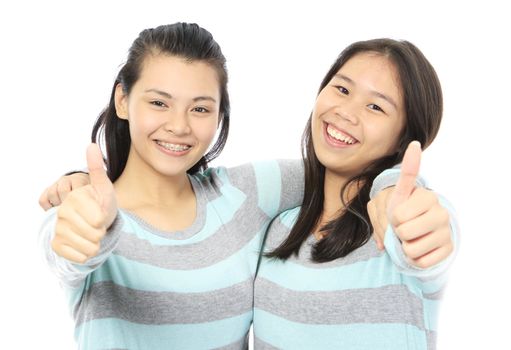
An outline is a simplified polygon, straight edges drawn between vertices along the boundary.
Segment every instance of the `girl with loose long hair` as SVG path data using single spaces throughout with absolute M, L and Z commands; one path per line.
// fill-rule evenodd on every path
M 409 42 L 389 39 L 377 39 L 353 43 L 342 52 L 322 81 L 313 111 L 306 126 L 302 141 L 305 178 L 304 200 L 301 206 L 280 215 L 270 226 L 255 283 L 254 326 L 257 347 L 304 349 L 433 349 L 436 330 L 436 309 L 446 270 L 454 256 L 455 228 L 450 221 L 446 203 L 432 192 L 417 188 L 405 189 L 409 165 L 416 170 L 420 147 L 427 148 L 437 135 L 442 117 L 442 94 L 439 80 L 432 66 L 417 47 Z M 379 173 L 402 162 L 407 149 L 407 165 L 403 164 L 398 187 L 389 199 L 390 228 L 385 234 L 385 251 L 378 249 L 374 240 L 370 240 L 373 230 L 368 209 L 371 188 Z

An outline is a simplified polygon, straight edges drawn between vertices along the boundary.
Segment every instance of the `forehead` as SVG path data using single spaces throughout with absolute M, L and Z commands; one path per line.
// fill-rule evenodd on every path
M 402 96 L 402 91 L 400 79 L 398 71 L 394 63 L 389 58 L 382 54 L 375 52 L 363 52 L 355 55 L 348 60 L 339 70 L 336 74 L 345 76 L 351 79 L 358 86 L 363 87 L 383 93 L 390 94 L 396 97 Z
M 202 61 L 189 61 L 180 57 L 160 54 L 161 55 L 149 55 L 145 58 L 141 67 L 140 75 L 136 85 L 144 89 L 157 88 L 177 96 L 181 94 L 202 95 L 210 95 L 218 99 L 220 92 L 219 79 L 216 70 L 209 64 Z

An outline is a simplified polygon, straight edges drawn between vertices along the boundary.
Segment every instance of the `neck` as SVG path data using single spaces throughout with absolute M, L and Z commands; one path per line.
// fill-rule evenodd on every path
M 189 179 L 186 173 L 178 174 L 174 176 L 165 176 L 146 164 L 130 162 L 130 156 L 123 172 L 114 184 L 115 191 L 118 199 L 119 207 L 129 210 L 132 210 L 141 207 L 153 206 L 161 208 L 171 208 L 185 198 L 194 197 L 194 193 Z
M 325 169 L 324 188 L 324 195 L 323 210 L 317 227 L 315 231 L 316 237 L 322 237 L 318 230 L 328 222 L 338 217 L 341 212 L 345 210 L 345 206 L 341 198 L 341 191 L 343 187 L 348 181 L 349 177 L 335 173 L 328 169 Z M 347 203 L 356 196 L 359 187 L 354 184 L 349 185 L 344 194 L 344 202 Z

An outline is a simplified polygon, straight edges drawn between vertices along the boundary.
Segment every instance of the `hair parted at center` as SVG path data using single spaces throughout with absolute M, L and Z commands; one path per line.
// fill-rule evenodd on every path
M 338 216 L 321 227 L 320 231 L 326 234 L 312 249 L 312 260 L 318 262 L 328 262 L 345 256 L 366 243 L 370 238 L 373 230 L 367 210 L 370 189 L 375 178 L 383 171 L 400 163 L 409 143 L 414 140 L 418 140 L 424 149 L 429 146 L 438 133 L 442 118 L 443 100 L 441 86 L 435 70 L 420 50 L 410 42 L 383 38 L 353 43 L 342 51 L 322 81 L 318 93 L 323 89 L 346 62 L 359 53 L 371 52 L 385 56 L 394 64 L 398 72 L 404 101 L 405 117 L 405 125 L 393 154 L 376 160 L 357 175 L 348 180 L 341 190 L 340 196 L 345 208 Z M 287 238 L 274 250 L 265 256 L 284 260 L 293 255 L 298 255 L 300 248 L 318 224 L 323 210 L 325 169 L 316 156 L 312 141 L 311 114 L 302 137 L 302 152 L 305 176 L 305 186 L 303 202 L 295 224 Z M 346 203 L 344 199 L 346 189 L 353 183 L 359 190 L 355 197 Z
M 131 45 L 126 63 L 121 68 L 114 82 L 109 103 L 96 120 L 92 131 L 91 140 L 95 143 L 103 139 L 106 149 L 106 167 L 109 178 L 113 182 L 121 175 L 127 163 L 131 142 L 128 121 L 118 118 L 115 106 L 115 90 L 117 85 L 121 83 L 124 94 L 129 95 L 133 87 L 140 77 L 144 61 L 149 55 L 167 55 L 179 57 L 191 62 L 199 61 L 210 65 L 217 72 L 220 89 L 220 129 L 217 140 L 208 152 L 191 168 L 187 172 L 191 174 L 207 169 L 208 163 L 219 155 L 225 146 L 228 137 L 230 114 L 230 104 L 227 86 L 228 78 L 226 66 L 226 60 L 219 45 L 214 39 L 210 32 L 194 23 L 176 23 L 143 30 Z

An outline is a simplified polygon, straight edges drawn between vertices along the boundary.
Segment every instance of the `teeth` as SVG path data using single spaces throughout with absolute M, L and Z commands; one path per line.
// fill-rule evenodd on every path
M 327 133 L 332 137 L 337 140 L 350 144 L 352 144 L 356 142 L 356 140 L 350 137 L 339 132 L 329 125 L 327 128 Z
M 178 152 L 186 150 L 190 148 L 192 146 L 179 144 L 164 143 L 166 142 L 157 141 L 158 144 L 167 149 L 171 151 L 174 151 Z

